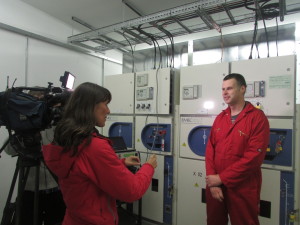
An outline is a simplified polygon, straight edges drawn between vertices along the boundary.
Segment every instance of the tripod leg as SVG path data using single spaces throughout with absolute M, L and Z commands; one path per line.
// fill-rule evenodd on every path
M 22 158 L 19 157 L 18 160 L 19 174 L 18 191 L 16 203 L 15 221 L 15 225 L 22 225 L 22 218 L 21 213 L 22 209 L 23 195 L 29 172 L 30 168 L 26 165 L 25 164 Z M 25 169 L 26 167 L 26 171 Z
M 137 225 L 141 225 L 142 223 L 142 199 L 141 197 L 138 201 L 138 214 Z
M 32 225 L 38 225 L 39 217 L 39 182 L 40 166 L 40 161 L 37 166 L 36 164 L 35 170 L 36 168 L 35 173 L 35 183 L 34 200 L 34 224 Z
M 16 202 L 16 220 L 15 225 L 21 225 L 21 213 L 22 203 L 24 188 L 26 183 L 25 174 L 24 176 L 25 171 L 24 166 L 22 160 L 18 159 L 19 163 L 19 168 L 20 166 L 19 173 L 19 177 L 18 190 L 18 194 Z
M 1 221 L 1 225 L 9 225 L 12 219 L 13 215 L 13 214 L 15 210 L 12 206 L 11 200 L 15 186 L 19 171 L 19 160 L 18 158 L 15 170 L 12 181 L 9 192 L 8 197 L 6 202 L 5 207 L 3 211 L 3 216 Z
M 26 213 L 24 200 L 28 199 L 28 195 L 26 199 L 23 196 L 27 179 L 29 172 L 30 168 L 31 170 L 32 165 L 28 166 L 28 162 L 24 161 L 22 166 L 20 166 L 19 181 L 19 185 L 17 202 L 16 219 L 16 224 L 14 225 L 22 225 L 26 220 L 26 224 L 28 224 L 31 218 L 32 219 L 30 224 L 37 225 L 39 224 L 39 177 L 40 167 L 40 163 L 39 161 L 35 161 L 35 166 L 34 164 L 35 170 L 34 178 L 35 184 L 35 188 L 33 198 L 33 213 L 32 215 L 28 215 L 30 218 L 24 218 L 26 214 L 24 214 L 24 209 Z M 24 177 L 24 167 L 26 168 L 26 172 Z

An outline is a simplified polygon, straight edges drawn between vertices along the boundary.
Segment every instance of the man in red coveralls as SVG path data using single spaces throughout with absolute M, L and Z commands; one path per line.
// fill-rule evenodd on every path
M 249 102 L 245 101 L 244 96 L 246 89 L 246 82 L 242 75 L 233 73 L 228 75 L 223 79 L 222 90 L 222 94 L 224 101 L 228 104 L 228 108 L 224 110 L 217 116 L 214 122 L 206 150 L 206 180 L 207 186 L 206 191 L 207 213 L 207 225 L 228 225 L 228 216 L 232 225 L 259 225 L 258 217 L 259 213 L 260 193 L 262 181 L 261 166 L 265 156 L 267 147 L 269 143 L 269 123 L 263 111 L 256 108 Z

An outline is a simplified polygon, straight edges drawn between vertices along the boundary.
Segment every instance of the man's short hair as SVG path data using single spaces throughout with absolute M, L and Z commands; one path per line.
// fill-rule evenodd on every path
M 243 86 L 247 87 L 245 79 L 243 76 L 243 75 L 236 73 L 231 73 L 224 77 L 223 81 L 231 79 L 235 79 L 237 82 L 239 86 Z

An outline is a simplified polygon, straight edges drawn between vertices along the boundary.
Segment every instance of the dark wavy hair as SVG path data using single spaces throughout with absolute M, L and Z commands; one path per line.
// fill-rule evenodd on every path
M 85 145 L 89 145 L 91 141 L 92 134 L 95 130 L 95 126 L 96 122 L 94 114 L 94 109 L 96 105 L 101 102 L 111 101 L 111 93 L 105 88 L 93 83 L 87 82 L 79 85 L 72 94 L 67 104 L 64 109 L 64 112 L 62 118 L 57 125 L 55 129 L 54 136 L 54 143 L 58 145 L 63 147 L 63 152 L 68 152 L 72 150 L 72 156 L 76 155 L 78 151 L 78 146 L 86 139 Z

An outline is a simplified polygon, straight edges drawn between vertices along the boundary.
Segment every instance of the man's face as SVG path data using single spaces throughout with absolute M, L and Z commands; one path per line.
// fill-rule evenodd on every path
M 236 80 L 237 79 L 231 79 L 223 81 L 222 88 L 222 95 L 224 100 L 226 104 L 231 105 L 231 106 L 236 104 L 244 100 L 244 94 L 246 90 L 247 89 L 243 86 L 239 86 Z

